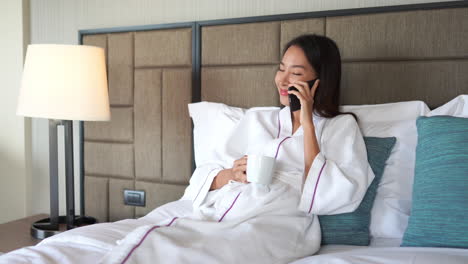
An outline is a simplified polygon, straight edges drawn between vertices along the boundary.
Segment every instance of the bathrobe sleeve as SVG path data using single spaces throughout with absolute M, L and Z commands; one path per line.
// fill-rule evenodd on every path
M 194 209 L 202 204 L 210 190 L 211 185 L 214 179 L 221 170 L 231 168 L 234 160 L 241 158 L 245 153 L 248 142 L 249 128 L 252 121 L 251 114 L 246 114 L 226 137 L 225 142 L 219 144 L 210 155 L 211 159 L 198 166 L 193 173 L 188 186 L 185 191 L 184 196 L 180 199 L 187 200 L 192 200 Z
M 205 200 L 206 196 L 210 190 L 211 185 L 214 179 L 220 171 L 225 168 L 219 163 L 207 163 L 196 168 L 190 180 L 189 185 L 186 189 L 184 194 L 181 200 L 191 200 L 193 203 L 193 207 L 195 208 L 201 205 L 201 203 Z
M 340 214 L 354 211 L 358 207 L 374 177 L 373 173 L 368 162 L 366 149 L 363 137 L 356 121 L 351 115 L 339 115 L 337 117 L 327 120 L 320 139 L 320 152 L 314 160 L 305 180 L 299 206 L 300 210 L 310 214 L 323 215 Z

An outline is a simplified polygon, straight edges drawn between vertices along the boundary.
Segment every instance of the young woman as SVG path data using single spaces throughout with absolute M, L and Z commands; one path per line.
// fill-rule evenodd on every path
M 305 35 L 294 39 L 286 45 L 275 79 L 276 89 L 280 96 L 280 103 L 286 107 L 280 109 L 254 108 L 248 111 L 230 136 L 225 146 L 219 146 L 217 159 L 198 166 L 191 179 L 183 199 L 193 201 L 193 213 L 167 222 L 168 227 L 151 227 L 141 228 L 131 234 L 108 255 L 116 262 L 123 259 L 131 263 L 136 263 L 149 259 L 157 263 L 286 263 L 313 254 L 319 249 L 321 241 L 320 225 L 317 215 L 347 213 L 357 208 L 374 176 L 368 163 L 364 141 L 353 115 L 340 113 L 338 109 L 341 67 L 340 55 L 336 44 L 325 36 Z M 247 182 L 246 167 L 250 154 L 261 154 L 277 158 L 273 181 L 268 188 Z M 290 93 L 300 100 L 300 109 L 291 112 L 288 97 Z M 312 80 L 316 80 L 311 88 L 307 82 Z M 293 85 L 298 91 L 287 91 Z M 137 247 L 150 248 L 143 251 Z
M 292 123 L 291 129 L 293 134 L 302 126 L 304 137 L 304 171 L 308 172 L 311 166 L 312 162 L 320 151 L 315 132 L 313 113 L 321 117 L 332 118 L 340 114 L 339 109 L 340 84 L 341 72 L 341 61 L 339 51 L 336 45 L 333 41 L 326 37 L 314 35 L 304 35 L 294 39 L 288 43 L 284 49 L 284 54 L 279 66 L 275 79 L 276 86 L 280 97 L 280 103 L 285 106 L 289 106 L 288 94 L 294 94 L 300 101 L 302 108 L 298 111 L 291 112 L 291 120 L 286 120 L 288 124 Z M 232 168 L 221 171 L 216 177 L 212 185 L 212 189 L 218 189 L 223 186 L 230 180 L 234 180 L 242 182 L 247 182 L 246 177 L 246 171 L 247 157 L 245 156 L 235 161 Z M 307 81 L 316 80 L 313 87 L 309 87 Z M 299 91 L 287 91 L 290 86 L 294 86 Z M 316 91 L 320 84 L 320 79 L 324 80 L 319 91 Z M 290 112 L 288 107 L 282 111 L 287 113 Z M 318 102 L 313 102 L 316 97 Z

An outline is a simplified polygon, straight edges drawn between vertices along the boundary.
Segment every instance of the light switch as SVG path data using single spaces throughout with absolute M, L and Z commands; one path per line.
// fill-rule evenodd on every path
M 140 206 L 144 207 L 145 205 L 145 191 L 133 190 L 124 189 L 124 203 L 125 205 Z

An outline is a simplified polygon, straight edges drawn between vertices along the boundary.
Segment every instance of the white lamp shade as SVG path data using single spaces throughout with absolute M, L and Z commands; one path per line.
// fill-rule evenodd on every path
M 96 47 L 79 45 L 36 44 L 28 46 L 19 96 L 17 115 L 52 119 L 69 120 L 101 121 L 110 120 L 110 113 L 104 49 Z

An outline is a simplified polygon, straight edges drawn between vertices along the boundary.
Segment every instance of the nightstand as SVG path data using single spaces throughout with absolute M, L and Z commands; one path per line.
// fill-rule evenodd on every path
M 47 214 L 40 214 L 16 220 L 2 224 L 0 224 L 0 252 L 5 253 L 23 247 L 35 245 L 42 240 L 33 238 L 30 234 L 30 229 L 32 223 L 41 219 L 49 217 Z

